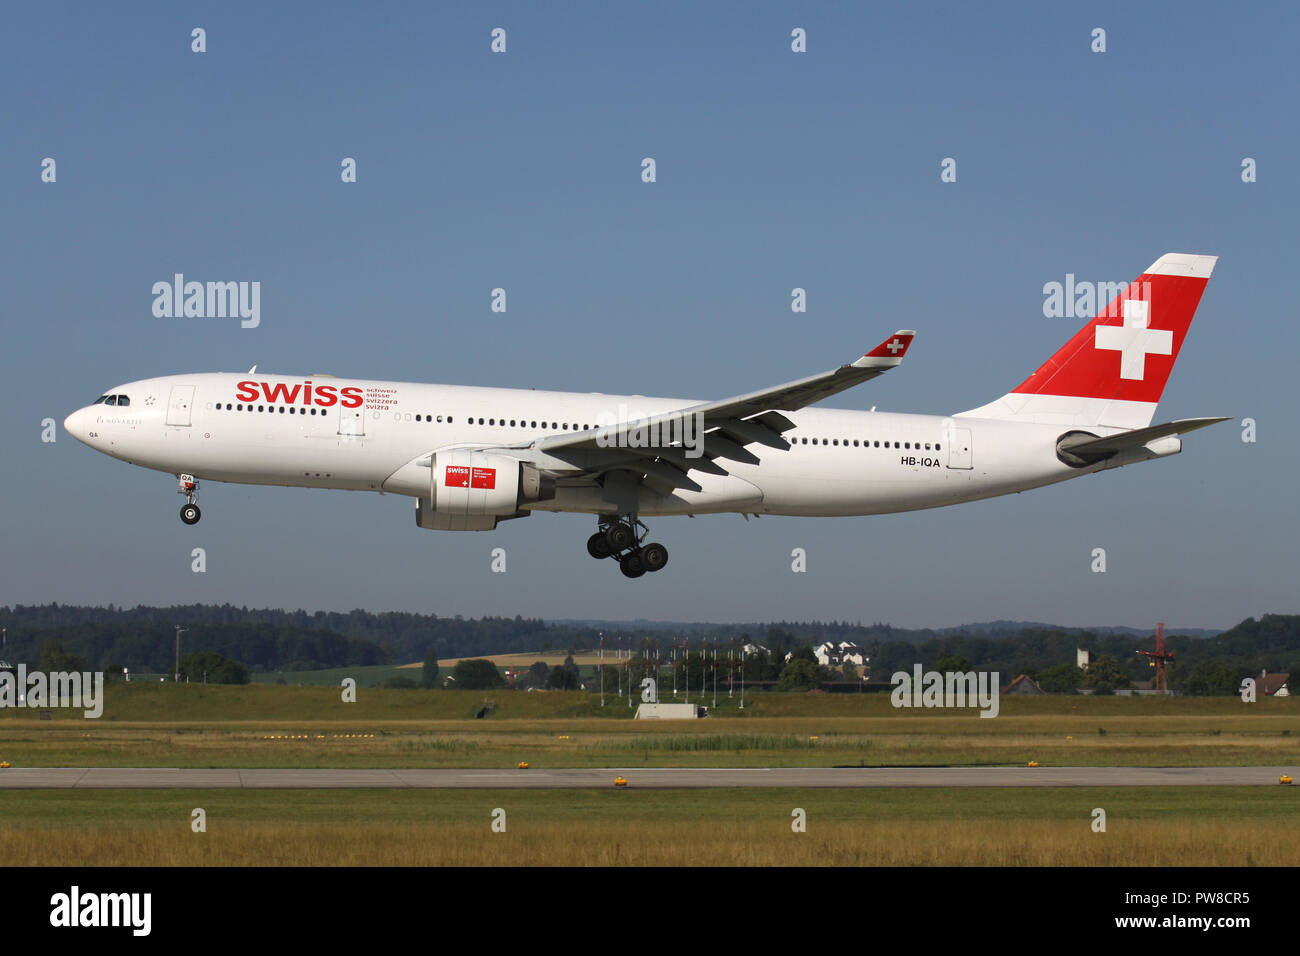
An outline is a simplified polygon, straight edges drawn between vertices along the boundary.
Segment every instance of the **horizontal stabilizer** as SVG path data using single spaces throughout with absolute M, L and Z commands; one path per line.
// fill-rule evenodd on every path
M 1181 420 L 1123 432 L 1111 436 L 1096 438 L 1080 433 L 1067 433 L 1058 443 L 1058 452 L 1079 459 L 1084 463 L 1093 463 L 1104 460 L 1125 449 L 1139 447 L 1159 439 L 1188 432 L 1227 420 L 1227 416 Z

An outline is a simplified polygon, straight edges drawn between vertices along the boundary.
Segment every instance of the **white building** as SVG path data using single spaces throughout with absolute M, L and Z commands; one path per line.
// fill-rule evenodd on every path
M 839 667 L 846 663 L 852 663 L 859 667 L 863 667 L 869 662 L 869 658 L 864 648 L 849 642 L 841 642 L 837 645 L 831 642 L 826 642 L 813 649 L 819 664 L 826 667 Z

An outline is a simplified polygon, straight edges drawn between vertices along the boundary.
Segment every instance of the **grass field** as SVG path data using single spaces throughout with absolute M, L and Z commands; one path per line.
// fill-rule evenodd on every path
M 302 865 L 853 865 L 1290 866 L 1300 837 L 1300 791 L 1284 788 L 1090 788 L 1053 790 L 959 790 L 804 791 L 782 790 L 622 791 L 0 791 L 0 807 L 8 839 L 0 843 L 0 864 L 81 866 Z M 207 832 L 191 832 L 192 809 L 205 810 Z M 806 833 L 792 832 L 792 810 L 806 811 Z M 1106 810 L 1106 833 L 1092 831 L 1095 807 Z M 506 832 L 492 832 L 493 811 L 505 810 Z
M 981 719 L 973 712 L 894 710 L 885 695 L 754 694 L 742 715 L 737 701 L 721 698 L 714 718 L 683 721 L 634 721 L 626 704 L 613 698 L 602 711 L 598 697 L 584 692 L 500 693 L 360 690 L 355 703 L 343 703 L 338 689 L 263 685 L 240 687 L 132 683 L 108 686 L 103 718 L 88 721 L 75 711 L 55 711 L 51 721 L 39 721 L 27 710 L 0 711 L 0 758 L 19 766 L 338 767 L 511 767 L 522 759 L 537 767 L 645 766 L 887 766 L 1024 764 L 1092 766 L 1300 765 L 1300 706 L 1294 698 L 1247 705 L 1235 699 L 1148 698 L 1008 698 L 996 719 Z M 495 705 L 486 718 L 474 719 L 487 703 Z
M 358 687 L 375 687 L 383 682 L 399 676 L 419 682 L 421 664 L 411 665 L 386 665 L 322 669 L 302 671 L 253 672 L 250 676 L 251 683 L 277 685 L 281 680 L 287 685 L 300 685 L 337 688 L 345 677 L 350 677 L 356 681 Z M 416 668 L 413 674 L 411 667 Z
M 236 720 L 441 719 L 471 719 L 485 701 L 494 703 L 491 719 L 567 719 L 586 716 L 612 722 L 632 718 L 637 704 L 607 693 L 603 707 L 598 693 L 579 691 L 462 691 L 390 690 L 360 686 L 355 703 L 344 703 L 337 680 L 326 686 L 277 686 L 273 683 L 255 683 L 245 686 L 131 682 L 106 683 L 103 716 L 96 723 L 124 721 L 193 721 L 210 723 Z M 1300 698 L 1268 698 L 1247 706 L 1237 698 L 1037 696 L 1003 697 L 998 718 L 980 719 L 976 710 L 894 709 L 887 693 L 825 694 L 746 692 L 743 712 L 739 691 L 731 699 L 722 687 L 717 696 L 691 691 L 690 701 L 707 705 L 714 718 L 740 719 L 769 718 L 879 718 L 894 722 L 974 722 L 986 732 L 1013 718 L 1059 718 L 1063 720 L 1195 718 L 1226 729 L 1229 720 L 1267 723 L 1278 718 L 1300 735 Z M 33 721 L 34 712 L 20 708 L 0 708 L 0 729 L 9 721 Z M 86 723 L 80 710 L 56 709 L 51 712 L 52 722 Z M 686 701 L 684 692 L 673 697 L 669 689 L 661 689 L 664 702 Z M 352 668 L 320 673 L 354 676 L 366 668 Z
M 0 791 L 0 812 L 8 839 L 0 842 L 0 862 L 77 865 L 700 865 L 1290 865 L 1300 834 L 1300 788 L 1222 788 L 615 791 L 604 791 Z M 337 686 L 109 684 L 102 719 L 86 720 L 79 711 L 55 710 L 48 721 L 22 709 L 0 711 L 0 758 L 16 766 L 329 767 L 546 767 L 1025 765 L 1287 765 L 1300 770 L 1300 706 L 1294 698 L 1246 705 L 1235 699 L 1006 697 L 996 719 L 981 719 L 975 711 L 895 710 L 885 694 L 749 694 L 744 711 L 723 693 L 708 720 L 635 721 L 625 700 L 579 692 L 531 693 L 368 689 L 361 683 L 355 703 L 345 703 Z M 1092 832 L 1092 810 L 1100 806 L 1109 814 L 1107 833 Z M 207 833 L 190 832 L 191 809 L 207 811 Z M 791 832 L 791 810 L 807 810 L 807 833 Z M 507 832 L 491 832 L 491 813 L 506 810 Z
M 589 720 L 567 721 L 552 730 L 538 729 L 536 721 L 502 721 L 487 729 L 479 722 L 250 722 L 217 726 L 128 724 L 70 729 L 8 726 L 0 741 L 0 758 L 16 766 L 263 767 L 508 768 L 523 760 L 538 768 L 615 766 L 682 767 L 976 766 L 1022 765 L 1033 759 L 1043 766 L 1204 766 L 1279 765 L 1300 767 L 1300 738 L 1254 728 L 1237 734 L 1176 727 L 1076 734 L 1040 729 L 977 734 L 945 727 L 856 731 L 829 720 L 760 719 L 747 723 L 744 732 L 699 732 L 676 726 L 612 728 Z
M 484 655 L 479 658 L 451 658 L 439 661 L 440 669 L 443 673 L 449 672 L 460 660 L 471 659 L 488 659 L 500 668 L 513 667 L 518 670 L 527 670 L 534 662 L 541 661 L 552 667 L 562 665 L 568 655 L 567 651 L 550 650 L 546 651 L 505 654 L 496 654 Z M 601 663 L 601 657 L 597 651 L 583 651 L 573 654 L 575 664 L 583 668 L 595 668 Z M 613 651 L 607 651 L 604 657 L 605 664 L 613 666 L 616 661 Z M 422 661 L 399 666 L 405 669 L 422 667 Z

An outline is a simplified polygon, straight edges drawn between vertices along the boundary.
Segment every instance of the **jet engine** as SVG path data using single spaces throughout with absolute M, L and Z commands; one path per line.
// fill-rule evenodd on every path
M 429 496 L 417 499 L 417 523 L 420 527 L 435 530 L 493 530 L 499 520 L 528 516 L 531 512 L 523 509 L 523 504 L 555 498 L 555 481 L 534 466 L 508 455 L 471 449 L 454 449 L 433 454 L 431 467 Z

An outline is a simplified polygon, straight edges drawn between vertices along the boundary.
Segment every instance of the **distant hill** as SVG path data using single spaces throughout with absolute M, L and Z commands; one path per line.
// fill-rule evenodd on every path
M 880 623 L 871 625 L 840 623 L 781 622 L 776 625 L 785 629 L 815 629 L 820 633 L 824 631 L 846 632 L 854 630 L 870 636 L 888 635 L 889 639 L 915 643 L 941 636 L 966 633 L 992 637 L 1005 637 L 1027 630 L 1045 630 L 1081 634 L 1116 634 L 1139 638 L 1155 635 L 1155 626 L 1141 628 L 1113 625 L 1086 627 L 1057 625 L 1040 622 L 1001 620 L 1000 621 L 972 623 L 933 629 L 908 629 Z M 621 621 L 593 619 L 560 619 L 551 623 L 575 628 L 602 631 L 608 636 L 621 635 L 637 631 L 671 631 L 694 634 L 704 632 L 730 635 L 734 632 L 763 633 L 773 624 L 755 622 L 744 624 L 721 624 L 714 622 L 675 622 L 640 619 Z M 1166 633 L 1209 639 L 1221 633 L 1221 629 L 1176 627 L 1166 624 Z
M 1029 629 L 1052 630 L 1076 633 L 1121 634 L 1136 637 L 1152 636 L 1155 632 L 1155 624 L 1148 628 L 1138 628 L 1111 625 L 1078 627 L 1055 625 L 1039 622 L 1009 621 L 966 624 L 955 627 L 939 629 L 939 633 L 955 633 L 959 632 L 980 633 L 992 632 L 1011 633 Z M 1166 623 L 1166 633 L 1192 637 L 1209 638 L 1221 634 L 1221 629 L 1209 629 L 1173 626 Z
M 661 647 L 715 638 L 720 648 L 747 639 L 771 648 L 775 656 L 800 645 L 846 641 L 868 647 L 875 674 L 951 655 L 968 658 L 976 667 L 1013 675 L 1073 662 L 1077 646 L 1119 658 L 1135 680 L 1148 677 L 1136 649 L 1153 646 L 1153 630 L 1113 626 L 1083 628 L 1014 621 L 983 622 L 942 629 L 906 629 L 883 623 L 781 622 L 738 624 L 579 620 L 546 621 L 516 617 L 463 618 L 400 612 L 316 612 L 209 605 L 120 608 L 52 605 L 0 607 L 0 624 L 7 632 L 0 658 L 37 667 L 47 642 L 56 641 L 91 669 L 169 672 L 175 655 L 175 626 L 183 626 L 182 652 L 211 651 L 243 662 L 256 672 L 397 664 L 421 660 L 431 646 L 441 659 L 595 649 L 603 631 L 607 648 L 653 640 Z M 1300 615 L 1265 615 L 1220 633 L 1204 628 L 1166 628 L 1167 641 L 1182 667 L 1213 656 L 1245 672 L 1300 668 Z

